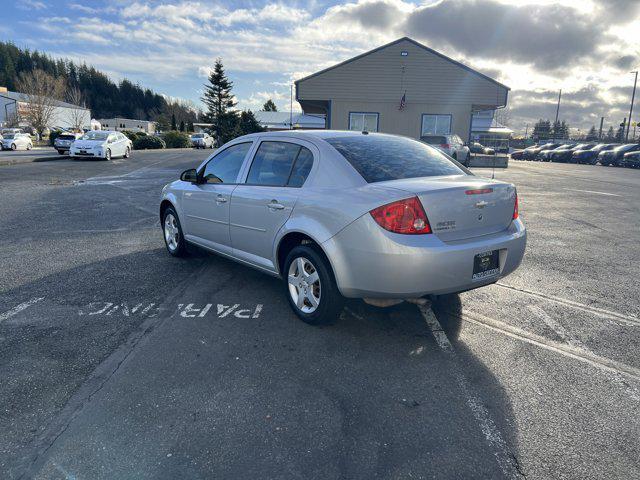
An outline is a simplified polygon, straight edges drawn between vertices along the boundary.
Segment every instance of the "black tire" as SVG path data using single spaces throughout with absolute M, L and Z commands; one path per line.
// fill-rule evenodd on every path
M 188 253 L 179 218 L 175 210 L 171 205 L 164 210 L 162 218 L 162 228 L 163 236 L 167 250 L 172 256 L 179 257 L 186 256 Z M 177 237 L 177 245 L 174 249 L 169 244 L 165 230 L 166 226 L 167 218 L 170 214 L 175 220 L 174 226 L 177 228 L 178 239 Z
M 60 155 L 64 155 L 65 153 L 66 152 L 62 150 L 58 150 L 58 152 Z
M 344 300 L 337 287 L 333 273 L 329 263 L 325 256 L 319 248 L 311 245 L 301 245 L 292 249 L 287 256 L 284 264 L 284 268 L 282 272 L 284 289 L 285 294 L 293 311 L 300 319 L 306 323 L 314 326 L 331 324 L 335 322 L 341 310 Z M 318 274 L 320 285 L 320 300 L 317 307 L 313 312 L 309 313 L 303 312 L 296 304 L 289 289 L 288 273 L 292 263 L 299 258 L 307 259 L 315 269 Z
M 110 149 L 108 149 L 105 151 L 105 155 L 104 159 L 107 161 L 110 161 L 111 159 L 111 153 Z
M 124 155 L 124 158 L 129 158 L 130 156 L 131 151 L 129 147 L 127 147 Z
M 16 144 L 14 143 L 12 143 L 10 147 L 11 150 L 15 151 L 17 148 Z

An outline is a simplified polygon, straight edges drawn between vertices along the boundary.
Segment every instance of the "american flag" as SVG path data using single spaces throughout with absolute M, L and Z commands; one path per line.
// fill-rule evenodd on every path
M 400 104 L 399 106 L 399 110 L 403 110 L 405 108 L 406 102 L 406 91 L 401 98 Z

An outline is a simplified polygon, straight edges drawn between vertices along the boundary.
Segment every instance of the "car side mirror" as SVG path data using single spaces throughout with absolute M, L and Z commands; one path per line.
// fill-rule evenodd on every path
M 183 181 L 193 183 L 198 183 L 198 175 L 196 169 L 195 170 L 194 168 L 183 171 L 180 176 L 180 180 Z

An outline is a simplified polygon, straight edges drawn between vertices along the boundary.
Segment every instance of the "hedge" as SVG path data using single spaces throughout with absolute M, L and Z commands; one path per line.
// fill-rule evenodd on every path
M 171 131 L 165 133 L 162 137 L 165 143 L 167 148 L 187 148 L 191 147 L 191 143 L 190 138 L 186 133 L 175 131 Z
M 148 136 L 140 136 L 133 141 L 133 146 L 135 150 L 150 149 L 162 149 L 167 147 L 163 139 L 153 136 Z

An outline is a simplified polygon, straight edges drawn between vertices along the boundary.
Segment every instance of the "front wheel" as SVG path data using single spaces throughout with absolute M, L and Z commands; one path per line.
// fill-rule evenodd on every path
M 171 255 L 178 257 L 184 256 L 187 252 L 184 238 L 178 216 L 173 207 L 169 207 L 164 211 L 163 218 L 163 231 L 166 248 Z
M 111 159 L 111 152 L 108 148 L 105 152 L 105 157 L 104 157 L 106 161 L 110 161 Z
M 339 292 L 329 263 L 325 256 L 315 248 L 304 244 L 293 249 L 286 258 L 283 271 L 285 290 L 290 306 L 299 318 L 310 325 L 321 325 L 333 323 L 341 310 L 343 298 Z
M 16 144 L 14 142 L 13 145 L 12 143 L 10 147 L 11 149 L 11 150 L 15 151 L 17 148 Z
M 131 152 L 129 147 L 127 147 L 125 151 L 124 158 L 129 158 Z
M 26 148 L 26 150 L 31 150 L 33 146 L 32 144 L 28 144 Z

